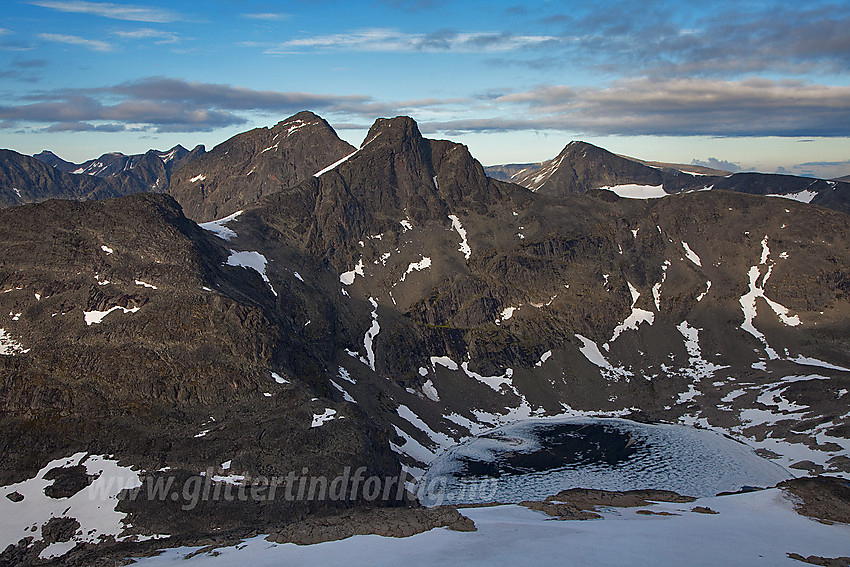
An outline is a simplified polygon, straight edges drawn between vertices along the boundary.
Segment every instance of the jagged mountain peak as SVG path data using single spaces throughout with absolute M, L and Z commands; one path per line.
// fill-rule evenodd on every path
M 355 148 L 341 139 L 326 121 L 312 112 L 302 111 L 270 127 L 262 127 L 238 134 L 213 148 L 209 153 L 192 161 L 174 176 L 169 192 L 180 202 L 188 216 L 198 221 L 207 221 L 226 216 L 251 205 L 265 195 L 294 186 L 308 179 L 314 174 L 352 152 Z
M 399 116 L 392 118 L 378 118 L 371 127 L 363 143 L 364 146 L 374 140 L 380 135 L 383 136 L 381 143 L 383 144 L 400 140 L 403 141 L 413 141 L 417 142 L 423 139 L 422 135 L 415 120 L 407 116 Z

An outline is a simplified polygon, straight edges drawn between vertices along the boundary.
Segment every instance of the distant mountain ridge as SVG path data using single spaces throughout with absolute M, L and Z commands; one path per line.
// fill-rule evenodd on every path
M 238 135 L 184 166 L 173 176 L 175 196 L 152 192 L 89 202 L 54 200 L 0 210 L 0 446 L 7 448 L 0 466 L 0 484 L 40 483 L 23 504 L 44 496 L 44 480 L 35 476 L 50 462 L 77 454 L 111 455 L 146 480 L 213 481 L 235 488 L 243 480 L 303 474 L 333 478 L 347 468 L 385 479 L 406 471 L 416 479 L 446 449 L 509 422 L 555 416 L 600 416 L 695 425 L 734 437 L 799 475 L 827 473 L 849 477 L 847 396 L 850 389 L 850 215 L 804 203 L 724 190 L 678 192 L 659 199 L 626 199 L 590 186 L 591 163 L 598 165 L 595 183 L 665 180 L 663 171 L 575 143 L 547 173 L 586 191 L 549 194 L 491 178 L 463 144 L 426 138 L 408 116 L 376 120 L 359 148 L 333 142 L 335 135 L 311 114 L 299 114 L 276 125 Z M 103 548 L 125 555 L 164 545 L 199 545 L 257 535 L 373 502 L 204 500 L 195 511 L 181 509 L 185 496 L 174 497 L 115 503 L 136 535 L 167 534 L 170 540 L 72 545 L 83 536 L 69 533 L 63 565 L 92 565 Z M 27 521 L 0 555 L 0 560 L 32 565 L 53 540 L 47 515 Z M 30 176 L 52 174 L 44 183 L 81 183 L 80 196 L 115 178 L 66 174 L 29 157 Z M 82 487 L 89 479 L 73 466 L 58 466 L 56 489 Z M 67 518 L 84 518 L 75 507 Z
M 541 194 L 556 196 L 587 192 L 594 189 L 630 185 L 659 187 L 669 194 L 708 188 L 762 195 L 778 195 L 850 213 L 850 183 L 837 180 L 824 180 L 786 175 L 754 173 L 732 173 L 693 166 L 644 161 L 617 155 L 586 142 L 574 141 L 568 144 L 557 157 L 537 164 L 492 166 L 485 168 L 489 175 L 516 183 Z

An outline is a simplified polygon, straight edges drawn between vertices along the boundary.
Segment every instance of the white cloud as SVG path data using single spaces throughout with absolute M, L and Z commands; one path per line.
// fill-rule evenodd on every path
M 551 36 L 526 35 L 520 36 L 505 32 L 490 33 L 486 32 L 465 33 L 450 31 L 440 31 L 429 34 L 410 34 L 383 28 L 375 28 L 344 33 L 316 36 L 286 41 L 266 50 L 265 54 L 276 54 L 295 53 L 310 50 L 343 50 L 381 52 L 417 51 L 436 52 L 444 51 L 467 52 L 504 52 L 538 46 L 557 40 Z
M 142 29 L 123 31 L 117 31 L 113 33 L 118 36 L 127 39 L 159 39 L 155 43 L 159 44 L 176 43 L 180 41 L 180 39 L 178 35 L 172 32 L 150 29 L 152 28 L 142 28 Z
M 38 34 L 39 38 L 46 41 L 62 43 L 79 46 L 96 51 L 111 51 L 112 46 L 106 42 L 98 40 L 93 40 L 71 35 L 46 33 Z
M 174 22 L 180 19 L 178 15 L 168 10 L 138 6 L 85 1 L 81 0 L 30 0 L 29 4 L 64 12 L 73 13 L 83 13 L 121 20 L 160 23 Z
M 271 20 L 271 21 L 288 19 L 290 17 L 288 14 L 280 13 L 245 13 L 241 15 L 244 18 L 262 20 Z

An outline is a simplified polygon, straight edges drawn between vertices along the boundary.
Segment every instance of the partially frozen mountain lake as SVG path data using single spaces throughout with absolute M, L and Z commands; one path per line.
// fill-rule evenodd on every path
M 670 424 L 646 424 L 623 419 L 581 417 L 529 420 L 497 428 L 449 449 L 432 463 L 420 483 L 420 498 L 428 505 L 540 500 L 570 488 L 588 488 L 610 490 L 656 489 L 674 491 L 684 495 L 703 497 L 750 487 L 769 487 L 793 476 L 784 468 L 755 454 L 751 448 L 715 432 Z

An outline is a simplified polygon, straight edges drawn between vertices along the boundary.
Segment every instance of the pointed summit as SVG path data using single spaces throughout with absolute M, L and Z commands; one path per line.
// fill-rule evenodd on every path
M 536 192 L 556 196 L 585 192 L 595 188 L 624 184 L 661 185 L 663 180 L 660 170 L 614 154 L 604 149 L 582 141 L 572 141 L 554 158 L 543 163 L 537 168 L 522 171 L 514 176 L 513 181 Z
M 314 174 L 352 152 L 354 148 L 340 138 L 325 120 L 309 111 L 302 111 L 278 123 L 271 128 L 259 128 L 236 135 L 184 166 L 173 177 L 169 193 L 179 201 L 187 216 L 197 221 L 207 221 L 226 216 L 251 205 L 264 196 L 296 185 L 308 179 Z

